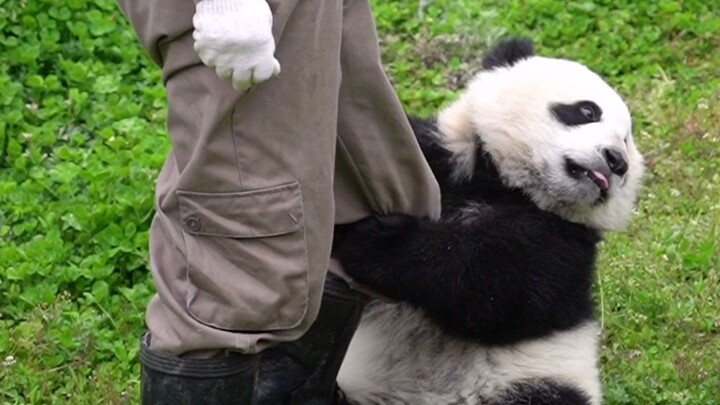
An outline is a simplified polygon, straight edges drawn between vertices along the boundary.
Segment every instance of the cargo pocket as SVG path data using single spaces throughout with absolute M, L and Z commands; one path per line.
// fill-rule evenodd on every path
M 220 329 L 236 331 L 261 331 L 285 329 L 297 326 L 305 316 L 308 303 L 308 258 L 301 191 L 298 182 L 269 188 L 243 192 L 221 193 L 205 193 L 178 191 L 186 250 L 189 285 L 186 304 L 189 314 L 201 323 Z

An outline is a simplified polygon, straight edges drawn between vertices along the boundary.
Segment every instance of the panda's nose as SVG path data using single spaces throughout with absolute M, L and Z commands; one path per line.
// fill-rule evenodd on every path
M 624 153 L 616 149 L 610 148 L 604 148 L 602 152 L 605 159 L 611 171 L 615 174 L 619 176 L 623 176 L 627 172 L 628 168 L 627 158 L 626 160 Z

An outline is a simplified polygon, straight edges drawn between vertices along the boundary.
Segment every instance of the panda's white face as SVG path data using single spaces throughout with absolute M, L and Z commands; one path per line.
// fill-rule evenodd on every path
M 470 84 L 468 91 L 439 117 L 440 130 L 448 133 L 452 143 L 468 136 L 480 136 L 485 151 L 491 155 L 505 184 L 525 191 L 540 208 L 554 212 L 572 221 L 586 224 L 597 229 L 617 229 L 624 226 L 632 213 L 636 194 L 644 169 L 643 159 L 633 140 L 631 115 L 621 97 L 595 73 L 578 63 L 566 60 L 532 56 L 512 64 L 482 71 Z M 456 143 L 454 152 L 462 152 Z M 467 164 L 459 170 L 467 170 L 471 166 Z

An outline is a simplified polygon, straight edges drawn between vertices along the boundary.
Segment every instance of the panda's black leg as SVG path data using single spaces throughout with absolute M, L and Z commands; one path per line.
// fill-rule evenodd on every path
M 526 405 L 530 404 L 535 405 L 591 405 L 591 401 L 586 394 L 577 389 L 572 387 L 551 382 L 538 382 L 536 383 L 516 384 L 502 396 L 494 400 L 490 401 L 490 405 Z

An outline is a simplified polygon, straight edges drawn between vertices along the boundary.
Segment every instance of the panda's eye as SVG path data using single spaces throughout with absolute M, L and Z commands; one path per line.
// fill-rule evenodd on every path
M 593 103 L 589 103 L 587 104 L 583 104 L 579 106 L 579 111 L 588 121 L 592 122 L 596 122 L 600 120 L 600 115 L 599 108 Z
M 594 101 L 585 101 L 579 101 L 571 104 L 557 103 L 553 104 L 551 107 L 552 114 L 563 124 L 569 126 L 577 126 L 600 121 L 602 114 L 602 110 Z

